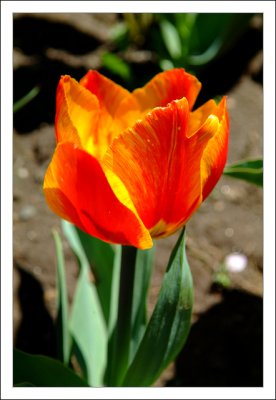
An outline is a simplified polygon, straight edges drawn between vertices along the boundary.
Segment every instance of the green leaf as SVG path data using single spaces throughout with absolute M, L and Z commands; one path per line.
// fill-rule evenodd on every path
M 193 296 L 193 291 L 192 278 L 186 257 L 185 246 L 185 238 L 183 230 L 175 247 L 172 253 L 163 282 L 156 306 L 147 327 L 143 338 L 132 363 L 127 372 L 122 386 L 148 386 L 152 384 L 166 367 L 176 356 L 181 349 L 187 338 L 189 332 L 192 312 Z
M 109 362 L 107 367 L 106 382 L 109 386 L 121 386 L 123 378 L 141 340 L 145 330 L 147 316 L 146 312 L 147 306 L 147 293 L 150 281 L 152 268 L 153 250 L 139 250 L 135 248 L 127 246 L 122 246 L 122 251 L 118 259 L 118 263 L 115 267 L 116 273 L 116 285 L 114 285 L 115 292 L 114 297 L 114 310 L 113 314 L 114 318 L 113 323 L 109 331 L 110 335 L 109 348 Z
M 96 282 L 96 287 L 106 322 L 108 325 L 110 310 L 110 306 L 111 290 L 113 273 L 114 269 L 113 266 L 115 254 L 115 246 L 112 247 L 111 245 L 89 235 L 78 228 L 75 227 L 77 233 L 81 242 L 81 244 L 95 276 Z
M 137 250 L 135 272 L 134 282 L 133 299 L 132 311 L 131 344 L 130 359 L 132 360 L 136 352 L 145 331 L 146 324 L 147 320 L 147 297 L 152 271 L 153 262 L 154 248 L 147 250 Z
M 55 243 L 57 260 L 57 329 L 58 351 L 58 357 L 64 364 L 68 365 L 70 357 L 71 347 L 71 340 L 69 330 L 68 305 L 67 289 L 65 272 L 64 265 L 64 257 L 62 247 L 61 239 L 57 231 L 54 231 L 53 234 Z
M 174 65 L 172 61 L 171 60 L 163 59 L 159 61 L 160 68 L 164 71 L 169 70 L 175 67 L 174 66 Z
M 198 13 L 191 30 L 189 38 L 188 61 L 191 65 L 203 65 L 209 62 L 219 55 L 228 50 L 243 33 L 247 27 L 250 20 L 253 14 L 245 13 L 212 13 L 206 14 L 202 13 Z
M 119 290 L 117 304 L 118 304 L 115 325 L 110 337 L 110 350 L 109 357 L 110 365 L 106 377 L 106 381 L 109 386 L 121 386 L 122 381 L 129 363 L 129 359 L 131 339 L 132 307 L 136 259 L 137 249 L 130 246 L 122 246 L 120 269 Z
M 58 361 L 45 356 L 35 355 L 31 355 L 18 350 L 14 348 L 13 359 L 13 377 L 14 385 L 19 386 L 55 387 L 86 387 L 89 385 L 71 370 Z
M 13 112 L 15 113 L 25 106 L 39 94 L 40 88 L 37 86 L 36 86 L 32 89 L 24 96 L 16 102 L 14 103 L 13 108 Z
M 116 329 L 116 325 L 118 322 L 118 306 L 119 302 L 120 280 L 121 263 L 122 255 L 122 246 L 115 246 L 115 253 L 113 269 L 113 273 L 110 302 L 110 312 L 108 328 L 108 363 L 106 369 L 105 378 L 105 382 L 109 387 L 109 383 L 113 380 L 114 371 L 117 369 L 116 360 L 117 349 L 116 342 L 117 338 L 115 334 Z
M 35 386 L 28 382 L 23 382 L 19 383 L 13 386 L 18 387 L 33 387 Z
M 180 58 L 182 53 L 182 49 L 181 40 L 178 32 L 174 25 L 168 20 L 164 19 L 160 21 L 160 27 L 163 40 L 166 47 L 172 59 L 176 59 Z
M 234 178 L 241 179 L 259 186 L 263 186 L 263 159 L 257 159 L 255 160 L 248 160 L 233 164 L 229 166 L 226 166 L 223 172 L 226 175 L 230 176 Z
M 85 368 L 84 372 L 89 384 L 95 387 L 99 387 L 103 385 L 103 378 L 106 365 L 107 351 L 107 329 L 99 300 L 95 286 L 90 277 L 90 269 L 88 261 L 75 228 L 73 225 L 65 221 L 62 221 L 63 230 L 66 237 L 80 264 L 80 274 L 78 279 L 76 291 L 74 297 L 70 321 L 70 331 L 75 344 L 81 354 L 81 364 L 85 363 Z
M 118 56 L 117 55 L 112 53 L 107 52 L 102 55 L 102 65 L 110 71 L 115 74 L 119 76 L 128 82 L 131 78 L 131 71 L 129 65 Z

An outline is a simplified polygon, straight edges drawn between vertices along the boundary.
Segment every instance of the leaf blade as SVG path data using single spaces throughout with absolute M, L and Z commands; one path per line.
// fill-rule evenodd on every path
M 53 234 L 55 244 L 57 260 L 57 294 L 58 292 L 57 301 L 57 320 L 56 318 L 57 325 L 58 357 L 64 364 L 68 365 L 70 356 L 71 346 L 69 330 L 68 317 L 67 289 L 64 265 L 64 257 L 62 247 L 61 239 L 57 231 L 54 231 Z
M 106 363 L 107 353 L 106 355 L 107 339 L 106 329 L 98 300 L 96 290 L 93 284 L 90 283 L 87 274 L 87 270 L 83 270 L 80 274 L 78 281 L 73 303 L 70 321 L 70 331 L 73 338 L 82 354 L 86 367 L 87 380 L 92 387 L 101 387 L 103 384 L 103 380 Z
M 223 174 L 231 177 L 247 181 L 247 182 L 252 183 L 258 186 L 263 186 L 263 159 L 256 159 L 254 160 L 247 160 L 236 163 L 225 167 Z
M 91 386 L 98 387 L 103 386 L 103 381 L 107 356 L 107 330 L 102 310 L 95 285 L 89 278 L 90 266 L 75 227 L 66 221 L 62 221 L 62 225 L 63 231 L 68 241 L 80 264 L 80 274 L 78 280 L 73 302 L 70 320 L 70 330 L 73 340 L 77 345 L 80 352 L 85 363 L 85 371 L 88 382 Z
M 114 245 L 113 248 L 111 245 L 89 235 L 79 229 L 75 227 L 77 233 L 81 242 L 83 249 L 91 267 L 95 276 L 96 282 L 96 287 L 106 322 L 108 324 L 109 319 L 110 315 L 110 302 L 112 286 L 112 282 L 114 270 L 113 266 L 116 249 Z
M 131 342 L 130 359 L 132 360 L 140 343 L 144 333 L 146 325 L 147 319 L 147 295 L 151 277 L 152 273 L 153 259 L 154 252 L 154 248 L 147 250 L 137 250 L 135 273 L 134 284 L 133 300 L 132 313 L 132 325 Z
M 45 356 L 27 354 L 14 348 L 13 361 L 14 368 L 13 373 L 14 385 L 19 386 L 54 387 L 58 387 L 62 386 L 67 387 L 88 387 L 88 384 L 71 370 L 59 361 Z
M 174 25 L 168 20 L 163 18 L 160 22 L 160 28 L 164 43 L 172 59 L 178 59 L 181 57 L 182 51 L 182 46 L 180 37 L 178 32 Z
M 183 345 L 189 333 L 192 310 L 193 298 L 192 277 L 186 257 L 184 230 L 183 230 L 175 247 L 172 253 L 155 308 L 143 338 L 132 363 L 129 368 L 124 379 L 123 386 L 150 386 L 159 375 L 174 358 Z

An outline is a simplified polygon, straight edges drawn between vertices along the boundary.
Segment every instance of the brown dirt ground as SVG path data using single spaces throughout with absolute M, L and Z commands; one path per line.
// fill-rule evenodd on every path
M 188 256 L 194 280 L 195 300 L 193 315 L 193 325 L 188 343 L 175 364 L 168 369 L 156 385 L 195 386 L 262 386 L 262 312 L 263 276 L 262 262 L 263 248 L 263 190 L 250 184 L 223 176 L 210 196 L 187 225 L 187 239 Z M 47 115 L 26 131 L 24 122 L 40 111 L 34 107 L 15 117 L 13 145 L 13 204 L 14 293 L 14 341 L 17 347 L 30 352 L 54 355 L 53 344 L 53 321 L 56 311 L 56 289 L 55 284 L 56 262 L 52 232 L 53 227 L 60 231 L 60 220 L 47 208 L 42 191 L 43 176 L 55 148 L 53 116 L 49 119 Z M 85 14 L 81 20 L 73 15 L 64 14 L 60 15 L 44 15 L 40 22 L 47 24 L 55 24 L 56 29 L 72 29 L 99 42 L 94 51 L 84 50 L 83 55 L 70 54 L 63 44 L 56 50 L 52 44 L 45 50 L 42 57 L 38 50 L 32 51 L 25 48 L 22 33 L 30 34 L 31 27 L 42 16 L 15 16 L 15 49 L 14 58 L 15 78 L 24 80 L 24 72 L 35 73 L 47 82 L 48 76 L 41 76 L 44 69 L 34 68 L 43 65 L 46 69 L 66 60 L 68 72 L 78 68 L 78 73 L 97 64 L 97 53 L 106 40 L 106 27 L 117 17 L 110 15 L 108 21 Z M 262 84 L 251 78 L 261 73 L 262 54 L 258 51 L 227 92 L 231 130 L 228 163 L 243 159 L 262 156 L 263 130 L 263 101 Z M 231 285 L 228 290 L 219 290 L 212 285 L 214 276 L 226 255 L 234 251 L 244 253 L 248 258 L 248 266 L 243 272 L 230 274 Z M 152 310 L 159 289 L 170 252 L 177 239 L 177 234 L 157 242 L 157 254 L 150 292 L 149 310 Z M 70 300 L 73 296 L 77 273 L 77 267 L 66 242 L 64 242 L 67 278 Z M 54 103 L 54 87 L 48 99 Z

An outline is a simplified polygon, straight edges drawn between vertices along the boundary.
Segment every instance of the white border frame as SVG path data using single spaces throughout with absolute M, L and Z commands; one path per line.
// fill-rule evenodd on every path
M 234 398 L 247 399 L 274 399 L 275 393 L 275 151 L 275 15 L 275 5 L 274 1 L 140 1 L 61 1 L 1 1 L 1 8 L 1 145 L 1 239 L 1 277 L 1 387 L 2 397 L 6 399 L 45 399 L 58 398 L 74 399 L 80 398 L 87 399 L 94 397 L 101 399 L 117 399 L 138 398 L 148 399 L 155 398 L 166 399 L 170 398 L 179 399 L 183 398 L 194 399 L 202 398 L 207 399 L 230 399 Z M 12 14 L 16 12 L 24 13 L 29 12 L 34 13 L 49 12 L 61 13 L 66 12 L 127 12 L 247 12 L 264 13 L 264 151 L 264 272 L 264 388 L 111 388 L 89 389 L 75 388 L 12 388 L 12 382 L 12 262 L 12 134 L 13 130 L 12 115 L 12 36 L 13 23 Z

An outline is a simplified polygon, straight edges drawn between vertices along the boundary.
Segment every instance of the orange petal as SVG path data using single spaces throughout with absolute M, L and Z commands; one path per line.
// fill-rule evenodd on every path
M 56 213 L 63 218 L 72 222 L 91 235 L 108 242 L 130 245 L 144 249 L 152 247 L 152 241 L 149 233 L 137 216 L 120 202 L 114 194 L 108 182 L 98 161 L 92 156 L 70 143 L 60 143 L 57 147 L 52 160 L 45 175 L 44 187 L 45 196 L 49 206 Z
M 202 186 L 203 201 L 213 189 L 216 184 L 221 176 L 226 163 L 228 150 L 229 130 L 229 120 L 226 103 L 226 97 L 223 98 L 218 106 L 215 106 L 212 112 L 219 120 L 219 125 L 217 131 L 209 142 L 205 149 L 203 154 L 201 166 Z
M 216 113 L 217 106 L 214 100 L 209 100 L 204 104 L 200 107 L 191 113 L 190 116 L 188 131 L 188 136 L 191 136 L 199 130 L 206 121 L 209 116 Z
M 158 74 L 148 83 L 143 88 L 137 89 L 133 92 L 133 95 L 137 100 L 142 110 L 151 109 L 158 106 L 163 107 L 172 101 L 185 97 L 188 101 L 190 110 L 192 108 L 199 92 L 201 88 L 201 84 L 196 77 L 189 74 L 183 69 L 173 69 Z
M 143 87 L 135 90 L 132 94 L 124 99 L 119 105 L 114 116 L 116 119 L 121 121 L 121 126 L 125 129 L 134 125 L 137 120 L 144 118 L 149 111 L 156 107 L 163 107 L 172 101 L 186 97 L 188 101 L 190 110 L 191 109 L 196 99 L 201 87 L 201 83 L 197 79 L 197 78 L 189 74 L 183 69 L 172 69 L 158 74 Z
M 86 147 L 90 138 L 97 130 L 97 123 L 99 111 L 99 103 L 96 97 L 92 95 L 89 91 L 84 88 L 75 80 L 68 76 L 63 76 L 60 80 L 57 90 L 55 128 L 56 126 L 56 136 L 58 142 L 65 141 L 74 143 L 82 147 Z
M 95 70 L 91 70 L 80 80 L 80 84 L 89 90 L 93 94 L 97 97 L 101 106 L 105 108 L 110 115 L 113 116 L 119 105 L 122 100 L 130 96 L 130 92 L 125 89 L 111 80 L 105 77 L 96 71 Z
M 105 77 L 96 71 L 91 70 L 80 80 L 80 85 L 88 89 L 91 93 L 97 97 L 100 107 L 97 130 L 97 135 L 94 134 L 93 145 L 86 149 L 94 155 L 100 160 L 111 143 L 114 138 L 119 135 L 121 131 L 128 127 L 130 122 L 128 118 L 124 119 L 121 115 L 116 116 L 119 105 L 126 99 L 131 98 L 131 94 L 125 89 L 111 80 Z
M 154 237 L 166 236 L 183 225 L 200 204 L 202 196 L 201 191 L 200 166 L 202 154 L 218 123 L 217 117 L 211 118 L 209 122 L 209 130 L 201 131 L 191 137 L 187 137 L 189 118 L 189 105 L 185 97 L 180 100 L 171 102 L 167 107 L 154 109 L 142 121 L 138 121 L 132 128 L 127 130 L 113 142 L 103 161 L 106 168 L 111 170 L 123 183 L 126 188 L 141 219 Z

